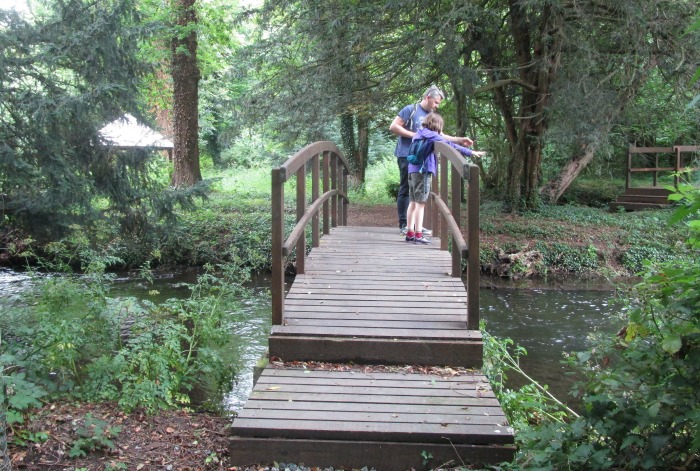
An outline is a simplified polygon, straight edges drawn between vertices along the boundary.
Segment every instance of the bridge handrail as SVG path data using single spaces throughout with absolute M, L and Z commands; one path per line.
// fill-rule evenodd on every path
M 678 187 L 680 180 L 679 172 L 690 171 L 697 171 L 699 167 L 683 167 L 683 153 L 700 152 L 700 146 L 688 146 L 678 145 L 671 147 L 638 147 L 634 145 L 630 145 L 628 151 L 626 182 L 626 190 L 632 188 L 632 174 L 641 172 L 644 173 L 652 173 L 652 186 L 657 188 L 659 172 L 674 172 L 674 186 Z M 633 156 L 636 154 L 650 154 L 654 155 L 654 167 L 637 167 L 633 166 Z M 660 167 L 658 154 L 676 154 L 672 166 Z
M 282 253 L 284 257 L 290 255 L 293 249 L 298 242 L 301 236 L 304 235 L 305 228 L 322 207 L 322 205 L 328 201 L 333 197 L 337 195 L 342 196 L 345 201 L 349 201 L 349 200 L 346 194 L 336 189 L 324 193 L 312 204 L 307 208 L 304 214 L 292 230 L 284 244 Z
M 434 150 L 439 157 L 440 175 L 438 181 L 439 193 L 431 192 L 431 198 L 438 210 L 433 220 L 433 228 L 440 227 L 441 250 L 448 250 L 448 231 L 452 241 L 452 277 L 461 277 L 461 264 L 463 257 L 467 258 L 467 328 L 471 330 L 479 330 L 479 292 L 480 278 L 479 245 L 479 207 L 480 203 L 479 188 L 479 167 L 469 162 L 455 149 L 446 143 L 436 142 Z M 467 240 L 465 241 L 461 228 L 461 215 L 462 181 L 466 181 L 467 187 Z M 451 171 L 451 208 L 447 206 L 448 190 L 448 167 Z M 446 224 L 438 224 L 438 214 Z
M 312 227 L 312 245 L 317 248 L 320 238 L 319 212 L 323 212 L 323 234 L 329 234 L 331 226 L 347 225 L 347 208 L 349 201 L 347 195 L 347 177 L 349 173 L 348 162 L 335 144 L 329 141 L 320 141 L 305 146 L 281 165 L 272 169 L 272 192 L 271 196 L 272 210 L 272 325 L 282 325 L 284 320 L 284 270 L 286 257 L 296 248 L 297 260 L 296 271 L 301 274 L 305 272 L 306 245 L 305 229 L 310 223 Z M 297 176 L 296 207 L 297 222 L 286 241 L 284 239 L 285 220 L 284 201 L 284 183 L 290 180 L 293 175 Z M 311 180 L 312 184 L 311 204 L 307 208 L 306 181 L 306 166 L 310 160 L 312 164 Z M 319 194 L 321 174 L 319 155 L 323 155 L 323 194 Z

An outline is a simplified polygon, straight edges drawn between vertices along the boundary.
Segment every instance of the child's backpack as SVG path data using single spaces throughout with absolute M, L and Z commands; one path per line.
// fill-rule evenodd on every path
M 428 139 L 416 139 L 418 140 L 413 140 L 409 149 L 407 160 L 410 164 L 423 166 L 426 158 L 430 152 Z M 423 169 L 421 167 L 421 174 Z

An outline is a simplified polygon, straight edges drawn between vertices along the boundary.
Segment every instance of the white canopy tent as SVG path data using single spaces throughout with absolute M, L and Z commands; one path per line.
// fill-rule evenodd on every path
M 131 148 L 149 148 L 167 151 L 169 159 L 172 159 L 173 142 L 154 130 L 144 125 L 139 123 L 135 117 L 127 113 L 121 117 L 105 126 L 100 130 L 100 134 L 106 144 L 116 148 L 126 149 Z

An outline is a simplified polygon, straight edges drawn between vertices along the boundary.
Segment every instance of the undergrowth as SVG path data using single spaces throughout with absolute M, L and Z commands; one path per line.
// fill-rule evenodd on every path
M 670 262 L 644 262 L 641 282 L 628 289 L 625 301 L 627 308 L 620 313 L 625 326 L 617 335 L 595 333 L 591 335 L 591 350 L 569 354 L 566 360 L 570 370 L 581 378 L 571 393 L 581 401 L 580 412 L 574 412 L 549 395 L 546 389 L 529 378 L 519 367 L 519 357 L 527 353 L 509 340 L 497 340 L 484 333 L 485 371 L 516 433 L 518 452 L 514 462 L 500 464 L 499 469 L 556 469 L 587 470 L 620 469 L 697 469 L 700 462 L 700 401 L 697 394 L 700 383 L 700 266 L 697 262 L 700 248 L 700 190 L 682 187 L 676 198 L 682 204 L 669 219 L 668 223 L 684 226 L 687 230 L 684 246 L 685 256 Z M 508 389 L 505 382 L 509 373 L 524 375 L 529 383 L 517 390 Z
M 234 264 L 207 268 L 189 288 L 189 297 L 173 298 L 160 302 L 130 297 L 111 297 L 109 291 L 114 276 L 104 271 L 114 260 L 97 258 L 80 274 L 43 274 L 31 271 L 33 289 L 16 300 L 0 321 L 0 405 L 6 412 L 7 423 L 11 428 L 21 427 L 33 409 L 46 400 L 71 399 L 87 402 L 114 402 L 124 411 L 140 409 L 150 413 L 165 409 L 184 408 L 218 408 L 220 395 L 229 390 L 234 372 L 224 361 L 232 336 L 230 326 L 236 318 L 237 306 L 246 295 L 245 283 L 249 280 L 249 272 Z M 83 437 L 84 444 L 76 444 L 75 453 L 97 444 L 89 437 Z M 144 284 L 150 283 L 150 270 L 145 266 L 141 273 Z M 197 397 L 208 397 L 207 401 L 191 405 L 191 394 Z M 156 299 L 159 293 L 152 289 L 148 294 Z M 32 440 L 19 432 L 14 437 Z

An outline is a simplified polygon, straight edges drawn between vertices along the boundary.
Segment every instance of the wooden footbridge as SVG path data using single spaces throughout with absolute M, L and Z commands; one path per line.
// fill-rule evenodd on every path
M 338 148 L 328 141 L 309 145 L 272 172 L 272 300 L 273 324 L 269 338 L 270 362 L 259 377 L 247 402 L 234 420 L 231 458 L 233 465 L 266 464 L 274 461 L 340 469 L 372 467 L 378 470 L 430 469 L 441 466 L 481 465 L 511 460 L 514 454 L 514 434 L 481 369 L 484 350 L 479 325 L 478 172 L 448 145 L 436 144 L 442 168 L 435 184 L 428 216 L 436 235 L 429 246 L 408 244 L 395 228 L 347 227 L 347 164 Z M 285 181 L 296 183 L 296 224 L 285 240 Z M 297 276 L 285 296 L 284 268 L 295 251 Z M 462 217 L 461 190 L 467 180 L 467 215 Z M 467 268 L 467 287 L 461 280 L 463 259 Z M 467 238 L 465 242 L 460 224 L 465 218 Z M 310 174 L 311 188 L 310 199 L 305 188 Z M 307 228 L 312 249 L 307 251 Z

